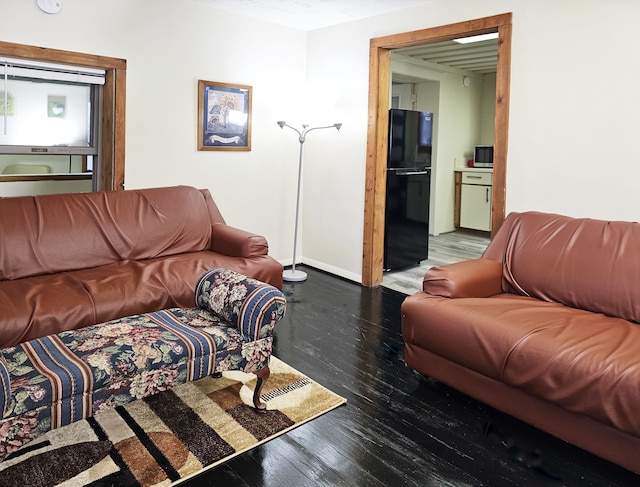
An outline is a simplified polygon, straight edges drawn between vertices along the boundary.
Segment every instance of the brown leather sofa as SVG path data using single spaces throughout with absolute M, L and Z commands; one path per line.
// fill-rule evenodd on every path
M 410 296 L 402 304 L 402 329 L 405 342 L 405 361 L 409 367 L 564 440 L 635 472 L 640 472 L 640 327 L 640 223 L 579 219 L 536 212 L 510 213 L 480 259 L 432 268 L 425 274 L 422 291 Z
M 282 289 L 282 265 L 268 255 L 268 245 L 265 238 L 227 225 L 208 191 L 185 186 L 121 191 L 0 198 L 0 349 L 36 338 L 128 316 L 174 307 L 194 307 L 194 288 L 199 278 L 210 268 L 227 268 Z

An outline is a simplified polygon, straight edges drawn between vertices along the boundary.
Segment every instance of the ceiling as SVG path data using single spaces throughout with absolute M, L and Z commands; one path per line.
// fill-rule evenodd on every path
M 480 75 L 496 72 L 498 40 L 493 39 L 473 43 L 463 44 L 453 41 L 447 41 L 394 50 L 394 54 L 398 54 L 441 66 L 460 69 L 469 72 Z
M 432 0 L 196 0 L 218 9 L 297 29 L 308 31 L 388 13 L 419 5 L 428 4 Z M 436 64 L 468 71 L 479 75 L 496 72 L 497 56 L 497 39 L 468 44 L 461 44 L 453 41 L 449 41 L 415 47 L 394 50 L 395 53 Z
M 219 9 L 294 28 L 307 31 L 370 17 L 380 15 L 418 5 L 431 3 L 431 0 L 197 0 Z

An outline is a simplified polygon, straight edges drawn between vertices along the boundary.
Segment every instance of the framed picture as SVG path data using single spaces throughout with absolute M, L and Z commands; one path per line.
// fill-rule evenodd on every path
M 252 90 L 251 86 L 230 84 L 199 80 L 198 85 L 198 150 L 224 150 L 251 151 L 251 95 Z
M 0 91 L 0 116 L 5 116 L 5 105 L 6 103 L 7 111 L 6 115 L 15 115 L 15 100 L 12 94 L 4 91 Z M 6 97 L 6 102 L 5 100 Z
M 47 112 L 49 118 L 65 118 L 66 112 L 66 97 L 62 96 L 48 95 Z

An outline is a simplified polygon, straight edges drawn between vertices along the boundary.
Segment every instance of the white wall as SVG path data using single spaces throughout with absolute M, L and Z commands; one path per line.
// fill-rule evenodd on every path
M 32 0 L 0 0 L 0 17 L 7 20 L 0 31 L 0 40 L 4 41 L 127 59 L 126 163 L 125 178 L 126 189 L 181 184 L 209 188 L 229 224 L 265 235 L 269 239 L 272 255 L 285 263 L 291 259 L 294 214 L 289 190 L 296 182 L 298 145 L 292 135 L 283 133 L 275 121 L 291 115 L 300 99 L 305 80 L 306 52 L 306 36 L 304 32 L 254 20 L 212 9 L 201 2 L 186 0 L 64 0 L 62 12 L 53 16 L 41 13 Z M 199 79 L 253 86 L 252 127 L 252 150 L 248 152 L 197 151 L 197 83 Z
M 491 73 L 489 74 L 485 74 L 482 78 L 482 103 L 480 129 L 480 138 L 477 144 L 484 145 L 493 145 L 495 133 L 495 119 L 496 97 L 496 73 Z
M 435 145 L 433 159 L 429 231 L 432 236 L 454 231 L 454 200 L 455 196 L 454 169 L 466 166 L 466 161 L 473 157 L 473 147 L 478 144 L 493 144 L 494 134 L 496 79 L 495 75 L 486 76 L 467 74 L 472 83 L 467 87 L 462 84 L 463 75 L 455 72 L 435 73 L 422 69 L 423 77 L 439 79 L 439 82 L 430 81 L 417 84 L 417 109 L 434 112 L 435 127 L 434 134 Z
M 638 220 L 640 203 L 637 181 L 640 176 L 640 157 L 638 153 L 636 116 L 640 109 L 640 57 L 636 54 L 640 33 L 634 24 L 640 16 L 640 2 L 628 0 L 524 0 L 517 2 L 505 0 L 434 0 L 426 5 L 387 15 L 311 32 L 308 39 L 310 72 L 318 64 L 349 75 L 341 77 L 344 91 L 362 94 L 351 99 L 349 117 L 364 125 L 367 111 L 368 39 L 509 12 L 513 14 L 512 62 L 506 202 L 507 211 L 537 210 L 608 219 Z M 333 211 L 324 213 L 324 228 L 313 230 L 335 235 L 344 251 L 340 258 L 333 249 L 311 248 L 304 242 L 305 259 L 326 263 L 340 262 L 347 272 L 357 274 L 361 272 L 362 229 L 358 219 L 361 215 L 364 181 L 356 178 L 364 169 L 366 154 L 366 133 L 359 125 L 356 133 L 350 133 L 349 148 L 344 148 L 359 162 L 352 169 L 351 186 L 335 196 L 354 209 L 350 214 Z M 332 172 L 345 163 L 343 158 L 324 160 L 325 171 Z M 305 199 L 305 212 L 318 212 L 324 201 Z M 322 153 L 314 154 L 319 164 Z M 351 220 L 352 226 L 343 224 L 347 218 Z M 340 50 L 325 46 L 345 46 Z
M 544 9 L 535 2 L 529 2 L 514 22 L 514 52 L 512 58 L 512 87 L 508 170 L 507 179 L 507 205 L 510 212 L 532 209 L 605 219 L 639 220 L 640 198 L 637 181 L 640 176 L 637 115 L 640 110 L 640 58 L 637 54 L 640 37 L 636 24 L 640 14 L 640 3 L 622 0 L 603 2 L 587 1 L 542 2 L 553 6 L 554 16 L 545 15 Z M 542 27 L 536 31 L 535 20 Z M 537 31 L 545 34 L 534 37 Z
M 305 82 L 314 102 L 328 111 L 324 120 L 339 116 L 344 125 L 341 131 L 313 131 L 305 145 L 303 220 L 301 235 L 302 261 L 357 281 L 361 273 L 367 126 L 369 39 L 513 11 L 512 65 L 506 202 L 508 211 L 538 210 L 609 219 L 637 220 L 640 196 L 635 180 L 640 176 L 636 116 L 640 108 L 640 58 L 637 54 L 640 34 L 635 24 L 640 16 L 640 3 L 633 0 L 483 0 L 437 0 L 399 12 L 306 33 L 221 12 L 191 0 L 65 0 L 62 13 L 51 17 L 37 11 L 32 1 L 0 0 L 0 17 L 12 19 L 3 23 L 0 40 L 127 58 L 128 64 L 126 178 L 127 188 L 181 183 L 210 188 L 228 222 L 267 235 L 276 258 L 290 261 L 298 148 L 294 133 L 281 131 L 274 122 L 281 118 L 296 121 L 293 111 L 300 104 Z M 196 152 L 196 84 L 199 79 L 254 85 L 253 124 L 253 151 L 245 153 Z

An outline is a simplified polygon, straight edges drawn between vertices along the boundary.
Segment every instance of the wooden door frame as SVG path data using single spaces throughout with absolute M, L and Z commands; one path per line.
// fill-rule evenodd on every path
M 120 190 L 124 188 L 125 148 L 125 115 L 126 93 L 126 60 L 122 59 L 87 54 L 5 42 L 0 41 L 0 55 L 37 61 L 68 64 L 105 70 L 105 83 L 103 87 L 103 96 L 101 129 L 101 143 L 99 149 L 100 172 L 98 176 L 98 188 Z
M 499 15 L 416 31 L 370 39 L 369 98 L 367 142 L 362 277 L 362 284 L 369 287 L 381 284 L 383 271 L 385 194 L 386 190 L 386 158 L 388 142 L 388 118 L 390 79 L 390 50 L 450 40 L 461 37 L 498 31 L 498 56 L 496 78 L 496 98 L 492 208 L 492 235 L 498 230 L 505 218 L 506 161 L 507 152 L 510 82 L 512 13 Z

